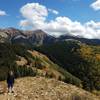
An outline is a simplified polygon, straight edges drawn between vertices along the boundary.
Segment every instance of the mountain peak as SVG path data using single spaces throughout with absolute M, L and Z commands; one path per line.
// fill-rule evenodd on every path
M 42 35 L 43 36 L 48 34 L 43 31 L 39 29 L 40 30 L 36 30 L 32 31 L 34 30 L 23 31 L 24 34 L 28 36 L 35 35 Z

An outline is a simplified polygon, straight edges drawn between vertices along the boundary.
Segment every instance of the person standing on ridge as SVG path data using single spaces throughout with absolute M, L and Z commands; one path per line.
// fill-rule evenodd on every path
M 8 94 L 10 92 L 11 93 L 15 92 L 13 91 L 14 79 L 14 74 L 12 70 L 11 69 L 8 73 L 7 79 L 8 89 Z

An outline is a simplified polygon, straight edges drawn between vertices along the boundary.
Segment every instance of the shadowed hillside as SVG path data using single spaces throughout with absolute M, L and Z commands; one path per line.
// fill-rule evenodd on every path
M 73 84 L 78 85 L 76 86 L 81 86 L 81 80 L 71 74 L 65 70 L 61 67 L 54 63 L 46 56 L 34 50 L 27 48 L 24 46 L 18 45 L 4 44 L 0 44 L 0 57 L 1 55 L 0 60 L 0 80 L 2 80 L 6 79 L 8 70 L 10 69 L 14 70 L 15 77 L 18 78 L 16 77 L 31 76 L 36 76 L 36 75 L 50 78 L 54 78 L 60 80 Z
M 63 66 L 64 69 L 68 71 L 73 75 L 74 75 L 80 79 L 82 80 L 83 88 L 87 89 L 87 90 L 91 91 L 97 89 L 95 90 L 100 90 L 100 47 L 98 46 L 91 46 L 84 44 L 81 43 L 77 41 L 67 41 L 63 42 L 59 42 L 52 44 L 48 45 L 44 45 L 36 48 L 36 50 L 45 54 L 53 61 L 59 65 Z

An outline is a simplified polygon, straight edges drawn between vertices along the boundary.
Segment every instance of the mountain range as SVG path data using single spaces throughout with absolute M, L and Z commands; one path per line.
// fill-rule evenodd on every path
M 31 31 L 24 31 L 13 28 L 10 28 L 6 29 L 1 29 L 0 32 L 0 41 L 3 42 L 15 43 L 19 44 L 23 44 L 36 45 L 40 45 L 48 43 L 53 43 L 54 42 L 56 38 L 52 36 L 49 35 L 41 30 Z
M 79 41 L 79 42 L 91 45 L 100 45 L 100 39 L 89 39 L 76 36 L 69 35 L 65 34 L 67 35 L 62 35 L 58 37 L 56 37 L 52 36 L 45 32 L 41 30 L 29 31 L 25 31 L 13 28 L 7 28 L 5 29 L 0 29 L 0 42 L 6 42 L 13 43 L 22 44 L 26 45 L 24 44 L 32 45 L 36 45 L 49 44 L 54 43 L 58 41 L 71 41 L 69 40 L 74 41 Z
M 96 94 L 100 96 L 100 46 L 100 40 L 98 39 L 88 39 L 80 37 L 77 36 L 77 37 L 69 35 L 64 35 L 57 37 L 52 36 L 45 32 L 41 30 L 29 31 L 21 30 L 13 28 L 9 28 L 5 29 L 0 29 L 0 81 L 6 79 L 7 73 L 9 69 L 13 69 L 16 78 L 28 76 L 32 76 L 32 77 L 36 76 L 48 78 L 54 78 L 58 80 L 62 81 L 66 83 L 72 84 Z

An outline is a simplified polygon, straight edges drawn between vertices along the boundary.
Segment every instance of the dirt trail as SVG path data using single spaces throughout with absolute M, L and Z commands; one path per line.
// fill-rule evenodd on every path
M 66 84 L 62 82 L 58 81 L 54 79 L 48 79 L 41 77 L 24 77 L 26 78 L 21 78 L 16 80 L 14 87 L 14 89 L 15 93 L 13 94 L 8 94 L 6 88 L 6 82 L 0 82 L 0 100 L 100 100 L 95 97 L 97 96 L 92 95 L 92 94 L 74 86 L 69 84 Z

